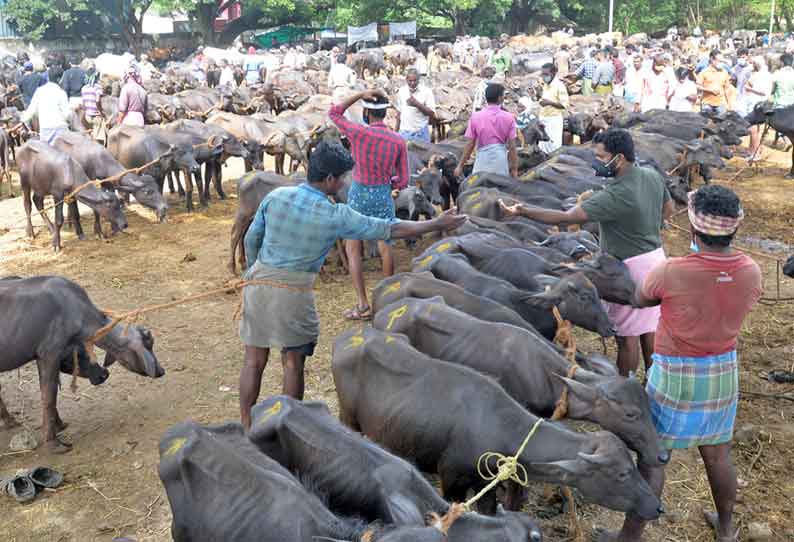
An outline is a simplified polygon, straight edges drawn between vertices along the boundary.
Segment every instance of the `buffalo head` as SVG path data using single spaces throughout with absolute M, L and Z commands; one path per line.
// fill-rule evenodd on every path
M 128 370 L 137 374 L 154 378 L 159 378 L 166 373 L 159 363 L 153 351 L 154 339 L 150 331 L 140 326 L 129 326 L 126 331 L 119 334 L 113 334 L 112 344 L 109 344 L 103 365 L 107 367 L 117 361 Z
M 536 275 L 536 280 L 542 285 L 548 287 L 545 292 L 533 295 L 527 299 L 527 303 L 545 309 L 558 308 L 562 317 L 576 325 L 595 332 L 604 337 L 615 336 L 615 331 L 601 302 L 597 290 L 590 280 L 581 273 L 576 273 L 571 276 L 559 279 L 542 275 Z

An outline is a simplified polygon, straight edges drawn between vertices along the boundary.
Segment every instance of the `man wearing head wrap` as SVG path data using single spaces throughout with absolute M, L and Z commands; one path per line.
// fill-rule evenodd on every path
M 144 126 L 144 122 L 147 103 L 147 94 L 142 85 L 139 73 L 135 66 L 131 65 L 127 70 L 124 77 L 124 85 L 121 90 L 118 103 L 118 119 L 117 124 L 124 124 L 141 127 Z
M 306 357 L 312 356 L 319 336 L 319 321 L 314 302 L 313 286 L 322 265 L 337 239 L 384 240 L 417 236 L 424 233 L 455 229 L 466 219 L 448 212 L 430 221 L 416 222 L 365 216 L 346 204 L 334 204 L 328 199 L 344 187 L 343 176 L 355 166 L 350 153 L 339 144 L 322 142 L 312 153 L 309 162 L 306 182 L 298 186 L 283 187 L 270 192 L 259 205 L 244 240 L 247 265 L 245 279 L 262 281 L 244 288 L 240 336 L 245 346 L 245 363 L 241 371 L 239 400 L 242 424 L 247 430 L 251 423 L 251 409 L 259 395 L 262 376 L 272 348 L 281 349 L 283 369 L 283 393 L 302 400 L 304 391 L 304 365 Z
M 690 221 L 692 253 L 684 257 L 668 259 L 654 268 L 637 288 L 634 302 L 640 307 L 661 306 L 661 317 L 656 334 L 652 366 L 649 373 L 647 388 L 653 421 L 665 447 L 669 450 L 697 447 L 704 462 L 717 512 L 705 512 L 706 519 L 716 531 L 717 542 L 735 542 L 738 536 L 732 520 L 738 479 L 730 455 L 739 388 L 738 381 L 737 340 L 743 321 L 762 293 L 761 273 L 758 265 L 749 257 L 731 248 L 731 242 L 744 216 L 739 199 L 734 192 L 720 185 L 707 185 L 689 194 L 688 212 Z M 599 541 L 639 542 L 645 522 L 628 515 L 620 533 L 602 532 Z M 640 471 L 657 494 L 661 495 L 664 479 L 664 468 L 649 468 L 639 464 Z
M 353 169 L 352 182 L 348 195 L 348 204 L 355 210 L 364 215 L 384 219 L 394 219 L 395 211 L 392 190 L 400 190 L 408 185 L 409 178 L 408 155 L 406 143 L 400 136 L 385 125 L 384 121 L 390 101 L 382 90 L 368 90 L 353 95 L 332 106 L 329 116 L 349 142 L 355 165 Z M 362 242 L 355 240 L 347 240 L 346 248 L 352 281 L 358 297 L 358 304 L 344 314 L 348 320 L 364 320 L 372 318 L 372 310 L 369 304 L 361 266 Z M 383 265 L 383 274 L 387 277 L 395 273 L 391 246 L 384 241 L 378 243 Z M 365 126 L 348 120 L 344 115 L 347 109 L 360 100 L 363 100 Z

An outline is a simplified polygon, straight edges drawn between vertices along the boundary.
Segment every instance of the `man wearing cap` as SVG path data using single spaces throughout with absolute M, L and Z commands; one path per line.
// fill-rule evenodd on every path
M 665 447 L 669 450 L 697 447 L 705 466 L 717 513 L 705 512 L 705 519 L 715 529 L 718 542 L 735 542 L 738 536 L 732 519 L 737 487 L 737 476 L 730 454 L 739 390 L 738 382 L 737 339 L 745 317 L 762 294 L 761 272 L 758 265 L 749 257 L 730 247 L 743 216 L 740 200 L 733 191 L 719 185 L 707 185 L 689 194 L 688 201 L 692 253 L 684 257 L 668 259 L 656 266 L 637 287 L 635 304 L 642 307 L 661 306 L 661 316 L 655 337 L 654 352 L 647 387 L 653 421 Z M 601 542 L 635 542 L 641 539 L 644 521 L 629 515 L 619 533 L 601 532 L 597 539 Z M 657 495 L 661 495 L 665 476 L 663 468 L 649 468 L 640 464 L 639 469 Z
M 34 67 L 32 62 L 26 61 L 23 67 L 23 74 L 19 81 L 18 85 L 22 94 L 23 102 L 26 108 L 30 105 L 31 101 L 36 90 L 46 82 L 42 78 L 38 73 L 34 71 Z
M 397 96 L 396 108 L 398 113 L 397 117 L 396 130 L 406 140 L 413 140 L 430 143 L 431 139 L 430 123 L 434 121 L 436 104 L 433 92 L 429 87 L 419 84 L 419 72 L 413 68 L 409 68 L 406 72 L 406 85 L 399 89 Z
M 333 105 L 328 115 L 349 142 L 355 165 L 353 169 L 352 182 L 348 195 L 348 205 L 363 215 L 390 220 L 396 215 L 391 191 L 406 188 L 409 180 L 408 153 L 405 141 L 398 134 L 387 127 L 384 122 L 389 102 L 382 90 L 367 90 L 346 98 L 342 103 Z M 372 311 L 368 301 L 361 263 L 362 242 L 357 240 L 347 240 L 346 250 L 352 281 L 358 297 L 358 305 L 344 313 L 346 319 L 357 320 L 371 319 Z M 378 245 L 382 261 L 384 277 L 395 273 L 391 246 L 382 240 Z M 359 100 L 363 100 L 365 126 L 350 121 L 344 117 L 345 111 Z
M 430 221 L 418 222 L 369 217 L 356 212 L 350 205 L 331 203 L 328 198 L 344 187 L 343 175 L 355 166 L 351 155 L 339 144 L 322 142 L 312 153 L 309 161 L 307 182 L 295 187 L 284 187 L 274 190 L 263 199 L 246 234 L 244 242 L 247 262 L 246 280 L 261 281 L 244 287 L 240 336 L 245 346 L 245 362 L 240 374 L 240 392 L 239 401 L 242 425 L 247 429 L 251 423 L 251 409 L 259 395 L 262 376 L 272 347 L 282 351 L 283 376 L 283 393 L 299 399 L 303 399 L 305 358 L 313 354 L 319 335 L 319 321 L 315 306 L 313 286 L 324 260 L 337 239 L 385 240 L 418 236 L 425 233 L 454 229 L 460 226 L 466 218 L 448 212 Z

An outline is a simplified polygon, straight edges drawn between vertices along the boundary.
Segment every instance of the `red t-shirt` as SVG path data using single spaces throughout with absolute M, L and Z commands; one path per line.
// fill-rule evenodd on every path
M 647 276 L 642 287 L 643 297 L 661 300 L 661 316 L 655 337 L 655 352 L 668 356 L 698 357 L 726 353 L 736 348 L 737 337 L 745 317 L 762 293 L 761 273 L 758 265 L 749 257 L 741 253 L 735 252 L 730 254 L 698 253 L 679 258 L 671 258 L 654 268 Z

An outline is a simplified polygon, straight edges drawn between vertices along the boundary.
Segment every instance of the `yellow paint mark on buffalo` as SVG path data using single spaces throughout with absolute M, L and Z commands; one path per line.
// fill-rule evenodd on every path
M 393 293 L 398 291 L 400 289 L 401 285 L 400 281 L 396 281 L 387 287 L 384 291 L 385 294 Z
M 448 250 L 453 246 L 450 242 L 445 242 L 440 245 L 436 248 L 436 252 L 438 253 L 442 253 Z
M 470 176 L 467 182 L 469 186 L 472 186 L 478 180 L 479 176 L 475 174 L 475 175 Z
M 420 267 L 424 267 L 428 265 L 431 261 L 433 257 L 431 256 L 433 255 L 429 255 L 418 262 L 418 266 Z
M 168 456 L 172 455 L 176 453 L 184 446 L 188 439 L 184 437 L 179 437 L 174 439 L 170 443 L 168 447 L 163 454 L 163 456 Z
M 359 335 L 355 335 L 351 336 L 350 341 L 346 347 L 344 348 L 346 349 L 355 348 L 360 346 L 364 343 L 364 339 L 363 336 Z
M 472 206 L 472 210 L 476 210 L 483 206 L 481 202 L 478 202 Z
M 393 336 L 390 335 L 386 337 L 385 341 L 387 344 L 393 342 L 395 340 Z
M 469 201 L 473 201 L 478 200 L 481 194 L 481 190 L 480 192 L 479 190 L 474 192 L 468 197 Z
M 263 412 L 260 418 L 257 423 L 259 425 L 264 424 L 268 419 L 274 415 L 278 414 L 282 409 L 282 403 L 280 400 L 275 402 L 272 406 Z
M 394 310 L 389 313 L 389 321 L 386 327 L 387 330 L 391 328 L 397 319 L 403 316 L 407 313 L 407 305 L 404 305 Z

